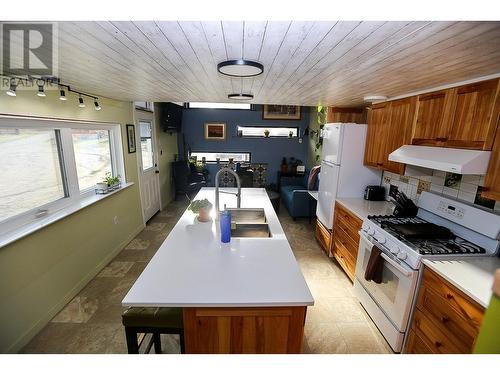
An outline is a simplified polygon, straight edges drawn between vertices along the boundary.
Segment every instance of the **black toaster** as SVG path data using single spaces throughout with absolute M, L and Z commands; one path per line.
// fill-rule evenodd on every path
M 385 200 L 385 187 L 376 185 L 370 185 L 365 188 L 364 198 L 365 200 L 374 201 L 381 201 Z

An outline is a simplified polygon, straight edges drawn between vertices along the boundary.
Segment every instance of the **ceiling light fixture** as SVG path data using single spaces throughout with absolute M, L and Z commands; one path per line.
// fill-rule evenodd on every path
M 387 100 L 387 96 L 381 95 L 368 95 L 370 96 L 366 96 L 362 99 L 366 102 L 382 101 Z
M 79 97 L 79 107 L 81 108 L 85 108 L 85 104 L 83 99 L 81 95 Z
M 221 62 L 217 66 L 217 70 L 222 74 L 233 77 L 252 77 L 257 76 L 263 73 L 264 69 L 263 65 L 255 61 L 242 59 L 235 59 Z
M 228 94 L 228 99 L 237 100 L 250 100 L 254 98 L 254 96 L 253 94 L 241 93 L 234 93 L 232 94 Z
M 38 91 L 37 96 L 41 97 L 45 97 L 46 95 L 44 90 L 44 86 L 45 82 L 42 80 L 38 80 L 37 83 L 38 87 Z
M 60 91 L 60 95 L 59 99 L 62 101 L 66 101 L 67 99 L 66 94 L 64 89 L 61 89 Z
M 101 107 L 98 102 L 96 98 L 94 101 L 95 109 L 96 111 L 100 111 L 101 109 Z
M 15 97 L 17 96 L 16 91 L 17 87 L 17 83 L 14 78 L 11 78 L 10 82 L 10 86 L 8 90 L 7 89 L 6 94 L 10 96 Z

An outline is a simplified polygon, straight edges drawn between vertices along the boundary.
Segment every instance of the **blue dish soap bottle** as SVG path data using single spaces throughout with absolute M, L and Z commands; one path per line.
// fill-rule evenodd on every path
M 220 222 L 221 238 L 221 242 L 224 243 L 229 243 L 231 239 L 231 216 L 230 212 L 226 209 L 226 206 L 224 206 L 224 210 L 220 215 Z

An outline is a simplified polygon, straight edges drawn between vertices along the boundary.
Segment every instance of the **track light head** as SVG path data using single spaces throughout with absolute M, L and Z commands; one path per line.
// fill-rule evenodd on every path
M 46 95 L 44 90 L 44 86 L 45 82 L 42 80 L 38 80 L 37 83 L 38 87 L 38 91 L 37 96 L 41 97 L 45 97 Z
M 81 108 L 85 108 L 85 104 L 83 99 L 81 95 L 79 97 L 79 107 Z
M 67 99 L 66 94 L 64 89 L 61 89 L 60 91 L 60 95 L 59 99 L 62 101 L 66 101 Z
M 11 78 L 10 82 L 10 86 L 8 90 L 7 89 L 6 94 L 13 97 L 17 96 L 16 91 L 17 87 L 17 83 L 14 78 Z
M 98 102 L 97 99 L 94 101 L 95 109 L 96 111 L 100 111 L 101 109 L 101 107 Z

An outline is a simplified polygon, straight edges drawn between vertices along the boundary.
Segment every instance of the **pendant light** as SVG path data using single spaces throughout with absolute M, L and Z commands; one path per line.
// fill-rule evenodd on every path
M 228 98 L 234 100 L 251 100 L 255 97 L 254 96 L 253 94 L 241 93 L 234 93 L 232 94 L 228 94 Z
M 217 70 L 222 74 L 233 77 L 252 77 L 257 76 L 263 73 L 264 69 L 262 64 L 252 60 L 248 60 L 241 58 L 243 59 L 236 59 L 224 61 L 217 65 Z
M 81 95 L 79 97 L 79 107 L 81 108 L 85 108 L 85 104 L 83 99 Z
M 8 90 L 7 89 L 6 94 L 10 96 L 15 97 L 17 96 L 16 91 L 17 87 L 17 83 L 14 78 L 11 78 L 10 82 L 10 86 Z
M 41 97 L 45 97 L 46 95 L 44 89 L 44 84 L 45 84 L 43 80 L 38 80 L 37 83 L 38 87 L 38 91 L 37 96 Z

